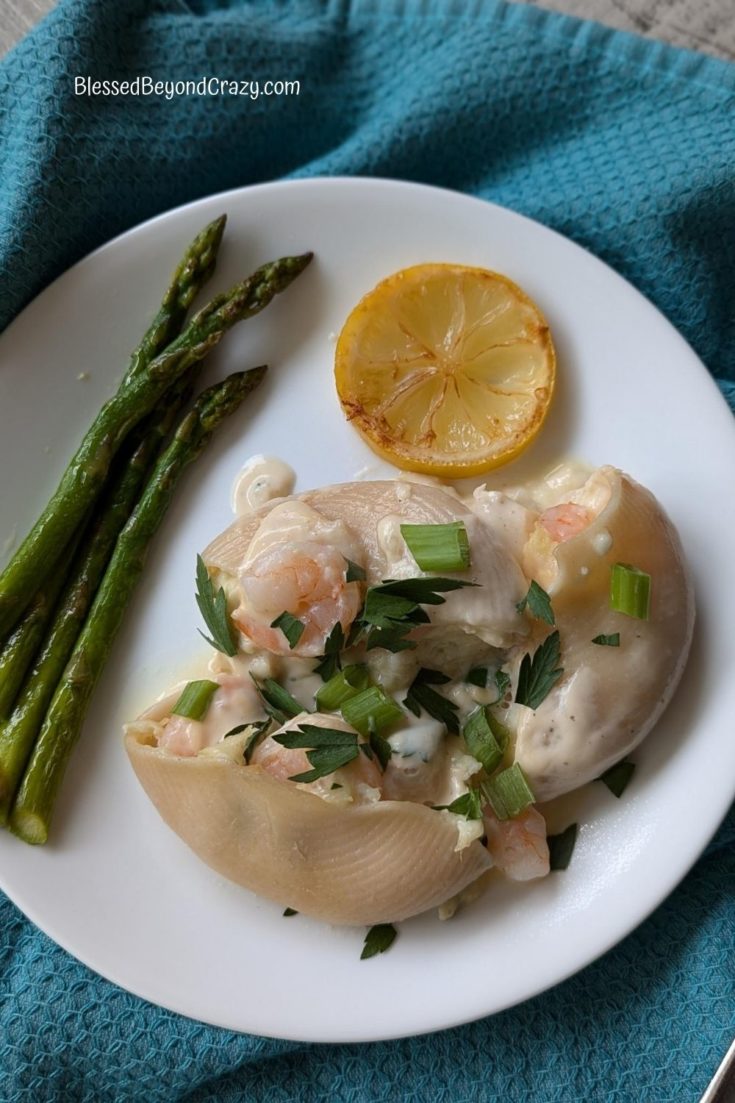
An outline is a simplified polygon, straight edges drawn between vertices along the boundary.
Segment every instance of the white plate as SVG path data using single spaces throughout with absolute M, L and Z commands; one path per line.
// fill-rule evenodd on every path
M 34 301 L 0 339 L 0 469 L 5 473 L 0 517 L 0 541 L 29 527 L 94 413 L 112 390 L 185 243 L 203 223 L 224 210 L 230 218 L 214 289 L 221 289 L 269 257 L 313 247 L 318 259 L 281 299 L 227 338 L 212 367 L 218 373 L 268 360 L 271 380 L 225 428 L 186 479 L 157 539 L 147 571 L 99 688 L 65 782 L 49 846 L 32 850 L 6 834 L 0 840 L 1 885 L 34 922 L 82 962 L 134 993 L 185 1015 L 241 1031 L 315 1041 L 374 1040 L 434 1030 L 480 1017 L 532 996 L 586 965 L 633 929 L 684 876 L 724 816 L 735 790 L 735 741 L 727 737 L 735 710 L 735 643 L 731 549 L 735 544 L 731 475 L 735 468 L 734 421 L 706 371 L 687 344 L 644 298 L 601 262 L 550 230 L 499 207 L 444 191 L 403 183 L 355 179 L 319 179 L 260 186 L 199 201 L 134 229 L 77 264 Z M 373 477 L 386 470 L 341 417 L 332 382 L 333 341 L 352 305 L 381 278 L 402 266 L 433 260 L 461 262 L 505 271 L 529 292 L 549 318 L 559 354 L 560 382 L 550 421 L 530 454 L 506 470 L 515 479 L 569 454 L 619 465 L 656 492 L 678 526 L 695 575 L 699 615 L 694 651 L 682 686 L 664 719 L 638 753 L 635 781 L 620 802 L 597 784 L 572 798 L 557 827 L 576 817 L 582 825 L 572 867 L 531 886 L 501 886 L 446 925 L 430 914 L 405 924 L 391 953 L 363 963 L 358 959 L 364 933 L 294 917 L 217 877 L 165 828 L 133 776 L 121 746 L 120 725 L 204 655 L 193 594 L 194 554 L 229 522 L 230 485 L 241 464 L 254 451 L 281 455 L 298 471 L 298 489 L 349 479 L 368 464 Z

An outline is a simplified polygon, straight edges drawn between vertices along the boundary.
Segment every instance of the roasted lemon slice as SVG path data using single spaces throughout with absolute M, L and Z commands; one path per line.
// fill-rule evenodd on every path
M 448 264 L 424 264 L 398 271 L 378 284 L 351 312 L 338 338 L 335 363 L 336 388 L 344 411 L 369 444 L 380 455 L 401 468 L 451 478 L 477 474 L 508 462 L 525 449 L 537 434 L 548 412 L 555 380 L 555 352 L 543 314 L 516 284 L 502 275 L 484 269 Z

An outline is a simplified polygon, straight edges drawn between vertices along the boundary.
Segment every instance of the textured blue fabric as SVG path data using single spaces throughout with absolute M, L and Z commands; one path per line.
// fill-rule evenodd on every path
M 496 2 L 259 0 L 207 3 L 202 0 L 66 0 L 0 64 L 0 327 L 67 265 L 119 231 L 178 203 L 221 189 L 289 175 L 372 174 L 427 181 L 490 198 L 551 225 L 604 258 L 654 301 L 690 341 L 732 400 L 735 396 L 734 256 L 732 251 L 735 70 L 729 65 L 565 18 Z M 370 1046 L 302 1046 L 236 1035 L 197 1024 L 141 1002 L 76 963 L 3 900 L 1 910 L 0 1097 L 9 1103 L 59 1101 L 251 1101 L 382 1100 L 570 1103 L 696 1101 L 735 1032 L 735 821 L 731 815 L 701 861 L 656 914 L 609 955 L 550 993 L 488 1020 L 438 1035 Z M 74 97 L 72 77 L 87 73 L 95 77 L 185 79 L 205 74 L 302 80 L 299 98 L 145 100 Z

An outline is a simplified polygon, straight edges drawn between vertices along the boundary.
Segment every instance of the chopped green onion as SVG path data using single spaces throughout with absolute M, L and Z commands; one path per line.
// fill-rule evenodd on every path
M 315 696 L 316 704 L 320 710 L 335 711 L 346 701 L 370 686 L 370 678 L 367 667 L 363 664 L 348 666 L 336 674 L 320 687 Z
M 552 835 L 547 837 L 550 861 L 550 871 L 565 870 L 569 865 L 576 841 L 577 829 L 577 824 L 573 823 L 558 835 Z
M 597 645 L 604 646 L 619 647 L 620 643 L 620 633 L 614 633 L 612 634 L 599 634 L 591 640 L 592 643 Z
M 345 702 L 341 708 L 343 718 L 362 735 L 368 737 L 372 731 L 379 734 L 405 716 L 401 707 L 378 686 L 371 686 Z
M 635 763 L 626 760 L 623 760 L 610 768 L 601 775 L 596 780 L 602 781 L 616 798 L 620 798 L 627 787 L 635 770 Z
M 400 526 L 401 534 L 418 566 L 422 571 L 435 571 L 439 570 L 460 571 L 468 569 L 470 565 L 470 552 L 468 535 L 464 523 L 459 521 L 446 524 L 429 524 L 425 525 L 405 524 Z
M 395 928 L 392 924 L 379 924 L 369 929 L 364 942 L 364 947 L 360 956 L 361 961 L 383 953 L 390 948 L 397 936 L 397 932 Z
M 462 734 L 469 753 L 473 757 L 482 764 L 486 771 L 491 772 L 501 763 L 508 738 L 508 732 L 492 715 L 488 707 L 479 706 L 470 716 L 463 727 Z
M 535 801 L 534 795 L 519 764 L 515 763 L 482 784 L 481 791 L 490 804 L 495 814 L 499 820 L 507 820 L 518 815 Z
M 288 907 L 284 910 L 283 915 L 285 917 L 290 917 L 298 914 L 298 911 L 292 908 Z
M 305 624 L 300 620 L 287 611 L 283 611 L 271 624 L 270 627 L 280 629 L 286 638 L 290 648 L 292 650 L 296 647 L 305 629 Z
M 187 683 L 172 710 L 172 714 L 195 720 L 201 720 L 207 711 L 214 693 L 220 688 L 218 683 L 208 680 L 200 680 Z
M 610 589 L 610 607 L 614 610 L 635 618 L 645 620 L 649 618 L 651 582 L 651 575 L 629 564 L 617 563 L 611 568 Z

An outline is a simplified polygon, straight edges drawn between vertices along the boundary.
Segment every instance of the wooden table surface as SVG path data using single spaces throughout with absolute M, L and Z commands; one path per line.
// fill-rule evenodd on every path
M 634 32 L 731 60 L 735 60 L 735 0 L 544 0 L 539 6 L 598 21 L 613 27 Z M 0 57 L 56 4 L 56 0 L 0 0 Z M 100 4 L 115 3 L 115 0 L 97 0 Z

